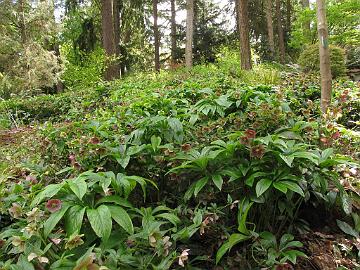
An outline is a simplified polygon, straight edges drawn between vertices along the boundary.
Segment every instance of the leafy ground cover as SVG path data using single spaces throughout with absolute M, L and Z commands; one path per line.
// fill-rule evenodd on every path
M 6 269 L 189 269 L 356 269 L 360 253 L 359 230 L 360 222 L 358 213 L 360 206 L 358 158 L 360 149 L 359 130 L 360 92 L 358 84 L 341 79 L 334 82 L 334 101 L 328 116 L 320 118 L 319 100 L 320 92 L 317 76 L 300 74 L 293 70 L 282 71 L 269 67 L 259 67 L 251 72 L 240 72 L 232 63 L 220 62 L 216 65 L 198 66 L 191 71 L 181 70 L 156 74 L 141 74 L 108 84 L 101 83 L 80 93 L 65 93 L 58 96 L 44 96 L 25 101 L 7 101 L 0 104 L 1 117 L 4 128 L 0 134 L 2 175 L 1 180 L 0 268 Z

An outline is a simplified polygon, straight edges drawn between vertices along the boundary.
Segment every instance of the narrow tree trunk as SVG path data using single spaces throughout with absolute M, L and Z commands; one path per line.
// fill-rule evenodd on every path
M 277 25 L 279 44 L 279 54 L 280 62 L 281 64 L 285 64 L 285 49 L 284 36 L 282 23 L 281 4 L 280 0 L 276 0 L 276 9 Z
M 309 38 L 311 34 L 311 24 L 310 20 L 308 20 L 303 23 L 303 32 L 304 36 Z M 309 0 L 301 0 L 302 7 L 303 9 L 307 9 L 310 8 L 310 4 Z
M 115 54 L 118 59 L 120 56 L 120 13 L 119 2 L 117 2 L 121 0 L 113 0 L 113 14 L 114 34 L 114 38 Z M 116 69 L 117 76 L 116 77 L 117 79 L 120 75 L 120 69 L 121 69 L 119 60 L 117 59 L 115 64 L 114 65 Z
M 272 0 L 265 0 L 265 9 L 267 24 L 268 43 L 269 43 L 270 56 L 271 60 L 274 60 L 275 52 L 274 33 L 273 25 L 272 12 Z
M 236 20 L 237 34 L 240 35 L 240 22 L 239 7 L 239 1 L 237 0 L 235 0 L 235 10 Z
M 154 37 L 154 41 L 155 53 L 154 57 L 155 67 L 155 71 L 158 72 L 160 71 L 160 38 L 158 24 L 158 0 L 153 0 L 153 15 L 154 23 L 153 21 Z
M 101 8 L 102 30 L 102 38 L 103 46 L 105 50 L 107 57 L 112 58 L 116 56 L 115 50 L 114 33 L 113 14 L 112 10 L 113 10 L 112 0 L 101 0 Z M 114 80 L 117 76 L 116 67 L 111 58 L 107 64 L 104 76 L 105 80 Z
M 186 67 L 191 68 L 193 64 L 193 48 L 194 28 L 194 0 L 187 0 L 187 4 L 186 2 L 187 8 L 187 12 L 186 33 L 186 42 L 185 55 L 185 59 Z
M 323 113 L 326 113 L 331 101 L 332 81 L 331 73 L 330 56 L 328 40 L 328 29 L 327 24 L 326 13 L 325 0 L 317 0 L 317 10 L 318 28 L 319 46 L 320 62 L 321 84 L 321 109 Z
M 240 31 L 240 38 L 241 60 L 241 68 L 245 70 L 249 70 L 252 68 L 251 59 L 251 51 L 250 47 L 249 30 L 248 9 L 248 0 L 238 0 L 239 13 Z
M 175 67 L 176 63 L 176 23 L 176 11 L 175 0 L 171 0 L 171 64 L 172 68 Z

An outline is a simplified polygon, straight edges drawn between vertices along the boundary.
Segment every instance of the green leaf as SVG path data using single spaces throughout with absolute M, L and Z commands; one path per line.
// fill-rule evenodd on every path
M 216 264 L 218 264 L 218 263 L 226 252 L 230 250 L 233 246 L 241 242 L 248 240 L 250 237 L 245 235 L 239 234 L 232 234 L 227 242 L 226 242 L 221 246 L 217 252 L 216 257 Z
M 156 151 L 161 144 L 161 137 L 158 137 L 154 135 L 151 138 L 151 145 L 154 152 L 156 152 Z
M 249 235 L 249 231 L 246 226 L 247 218 L 248 213 L 253 204 L 253 202 L 249 203 L 248 202 L 248 201 L 244 199 L 239 205 L 238 218 L 237 216 L 238 222 L 238 231 L 245 235 Z M 244 210 L 244 203 L 248 203 L 246 206 Z
M 319 163 L 319 157 L 313 153 L 309 152 L 296 152 L 290 155 L 295 158 L 303 158 L 309 160 L 315 164 L 318 165 Z
M 65 216 L 65 227 L 67 235 L 70 236 L 74 234 L 79 234 L 82 226 L 83 218 L 85 213 L 86 207 L 81 206 L 79 205 L 75 205 L 70 208 L 67 212 Z
M 268 174 L 264 172 L 256 172 L 252 174 L 246 179 L 245 184 L 246 182 L 246 186 L 247 185 L 251 187 L 252 187 L 255 179 L 262 176 L 266 176 Z
M 169 213 L 161 213 L 155 216 L 158 218 L 162 218 L 167 220 L 173 224 L 173 225 L 177 226 L 177 224 L 181 223 L 181 221 L 176 215 Z
M 196 114 L 192 114 L 189 121 L 190 124 L 193 125 L 196 123 L 199 118 L 200 117 Z
M 217 174 L 216 174 L 212 176 L 212 180 L 216 187 L 221 191 L 223 183 L 223 179 L 221 175 Z
M 274 188 L 278 189 L 280 191 L 285 194 L 287 193 L 287 186 L 285 185 L 280 181 L 281 182 L 274 182 L 273 184 Z
M 99 205 L 105 203 L 111 203 L 130 208 L 133 208 L 132 204 L 130 202 L 123 198 L 117 195 L 113 195 L 109 196 L 103 197 L 95 203 L 97 204 L 95 205 Z
M 108 206 L 109 211 L 110 209 L 111 216 L 123 229 L 131 235 L 134 233 L 134 230 L 132 221 L 129 215 L 128 214 L 122 207 L 118 206 Z
M 105 240 L 106 241 L 109 237 L 111 233 L 112 225 L 111 213 L 108 207 L 104 205 L 100 205 L 97 209 L 92 209 L 88 208 L 87 211 L 87 216 L 91 226 L 97 236 Z
M 60 190 L 63 186 L 65 182 L 57 184 L 51 184 L 45 187 L 44 190 L 37 194 L 31 204 L 31 208 L 32 208 L 36 205 L 37 205 L 43 200 L 46 198 L 50 198 L 56 195 Z
M 292 264 L 296 264 L 297 257 L 306 257 L 304 258 L 308 257 L 303 252 L 296 250 L 286 250 L 288 251 L 284 252 L 285 256 L 289 259 Z
M 303 197 L 305 197 L 304 193 L 300 186 L 296 183 L 291 181 L 281 181 L 281 183 L 289 189 L 297 193 Z
M 45 238 L 48 237 L 48 236 L 60 220 L 64 215 L 70 206 L 69 204 L 62 204 L 62 205 L 61 209 L 51 214 L 44 224 L 44 234 Z
M 123 169 L 127 169 L 126 168 L 128 165 L 130 161 L 130 156 L 125 153 L 124 152 L 123 156 L 119 157 L 116 157 L 116 161 L 120 164 Z
M 356 238 L 359 238 L 359 233 L 354 229 L 347 223 L 339 220 L 336 220 L 338 226 L 343 232 Z
M 32 263 L 29 262 L 25 255 L 20 255 L 20 256 L 16 265 L 16 270 L 18 269 L 21 270 L 33 270 L 35 269 Z M 13 266 L 15 265 L 10 265 Z
M 87 185 L 85 181 L 82 177 L 79 177 L 73 180 L 69 180 L 67 181 L 70 188 L 79 199 L 82 200 L 83 197 L 86 193 L 87 189 Z
M 256 186 L 256 191 L 257 197 L 259 197 L 265 192 L 268 190 L 272 183 L 272 180 L 268 179 L 263 179 L 259 181 Z
M 281 154 L 279 155 L 284 162 L 290 167 L 292 167 L 292 163 L 294 159 L 294 157 L 292 156 L 286 156 Z
M 204 177 L 202 178 L 196 182 L 194 192 L 194 196 L 197 197 L 198 193 L 202 190 L 207 183 L 209 179 L 208 177 Z

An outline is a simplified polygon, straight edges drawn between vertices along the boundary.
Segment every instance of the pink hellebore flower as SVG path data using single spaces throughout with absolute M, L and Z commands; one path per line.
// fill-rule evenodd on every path
M 46 204 L 46 208 L 52 213 L 56 212 L 61 209 L 62 204 L 61 200 L 57 199 L 50 199 L 52 200 L 48 200 Z

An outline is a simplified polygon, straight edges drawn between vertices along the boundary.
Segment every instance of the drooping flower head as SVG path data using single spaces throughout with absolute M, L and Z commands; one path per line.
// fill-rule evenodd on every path
M 265 147 L 262 145 L 257 145 L 251 148 L 251 156 L 255 158 L 261 159 L 264 156 L 265 152 Z
M 57 199 L 50 199 L 52 200 L 48 200 L 46 204 L 46 208 L 52 213 L 56 212 L 61 209 L 62 204 L 61 200 Z
M 247 129 L 244 133 L 245 133 L 245 136 L 249 139 L 254 139 L 256 136 L 256 131 L 251 129 Z

